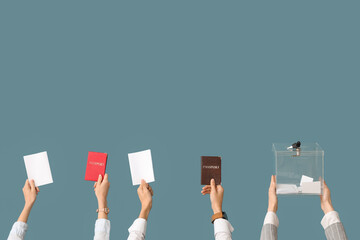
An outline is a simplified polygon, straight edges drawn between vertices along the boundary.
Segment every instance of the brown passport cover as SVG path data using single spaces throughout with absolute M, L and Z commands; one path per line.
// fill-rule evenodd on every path
M 222 184 L 221 183 L 221 157 L 215 156 L 202 156 L 201 159 L 201 185 L 209 185 L 212 178 L 214 178 L 216 185 Z

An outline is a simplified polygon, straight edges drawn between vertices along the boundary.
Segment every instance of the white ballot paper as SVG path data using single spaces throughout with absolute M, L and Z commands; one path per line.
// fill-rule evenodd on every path
M 277 184 L 276 189 L 277 194 L 298 194 L 296 193 L 303 194 L 321 194 L 321 182 L 319 181 L 313 181 L 313 178 L 309 177 L 305 175 L 302 175 L 299 188 L 297 185 L 293 184 Z
M 305 194 L 321 194 L 321 183 L 320 181 L 317 181 L 313 182 L 304 182 L 302 185 L 302 193 Z
M 133 185 L 137 185 L 141 184 L 141 179 L 144 179 L 147 183 L 155 181 L 153 167 L 151 154 L 151 150 L 149 149 L 150 150 L 139 151 L 141 152 L 130 153 L 128 154 L 129 162 Z
M 48 184 L 53 183 L 53 181 L 49 163 L 48 158 L 47 152 L 45 151 L 46 152 L 42 152 L 30 155 L 24 156 L 24 160 L 27 174 L 29 180 L 33 179 L 35 181 L 35 185 L 36 187 Z
M 313 178 L 306 176 L 307 175 L 302 175 L 300 183 L 300 187 L 301 185 L 302 187 L 303 183 L 308 182 L 313 182 Z
M 276 187 L 276 193 L 279 194 L 294 194 L 299 192 L 297 186 L 294 184 L 277 184 Z

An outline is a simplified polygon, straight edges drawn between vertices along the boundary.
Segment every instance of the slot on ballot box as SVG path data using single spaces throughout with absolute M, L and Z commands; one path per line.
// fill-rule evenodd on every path
M 318 143 L 304 143 L 298 148 L 293 148 L 289 149 L 288 147 L 292 143 L 274 143 L 272 148 L 274 153 L 275 161 L 276 182 L 277 182 L 276 190 L 278 195 L 321 195 L 323 190 L 324 168 L 324 151 Z

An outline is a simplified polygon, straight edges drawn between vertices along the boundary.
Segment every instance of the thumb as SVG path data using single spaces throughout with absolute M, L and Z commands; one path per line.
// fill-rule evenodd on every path
M 102 178 L 101 174 L 99 174 L 98 181 L 97 180 L 97 185 L 100 185 L 102 181 Z
M 28 179 L 25 181 L 25 182 L 23 190 L 31 189 L 30 183 Z
M 33 179 L 31 181 L 30 179 L 30 184 L 31 190 L 35 190 L 35 183 Z
M 216 191 L 216 189 L 215 180 L 213 179 L 211 179 L 210 183 L 211 187 L 211 191 Z
M 146 181 L 143 179 L 141 179 L 141 184 L 139 185 L 143 188 L 146 188 Z
M 270 187 L 275 188 L 276 188 L 276 179 L 275 175 L 272 175 L 271 178 L 271 182 Z

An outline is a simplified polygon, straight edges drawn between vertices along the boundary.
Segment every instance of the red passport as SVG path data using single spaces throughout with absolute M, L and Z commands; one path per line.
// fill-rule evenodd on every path
M 88 153 L 87 168 L 86 166 L 85 180 L 90 181 L 97 181 L 100 174 L 104 177 L 106 167 L 107 159 L 107 153 L 91 152 Z

